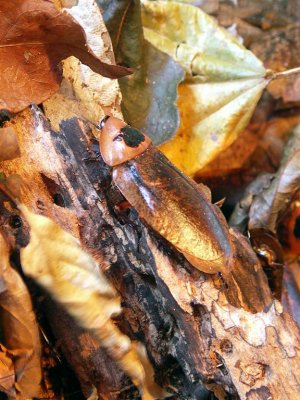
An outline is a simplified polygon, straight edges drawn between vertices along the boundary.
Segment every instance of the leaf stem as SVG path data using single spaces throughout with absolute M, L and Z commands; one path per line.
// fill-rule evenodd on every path
M 117 54 L 117 50 L 119 45 L 120 38 L 124 25 L 125 19 L 128 13 L 128 11 L 131 5 L 132 1 L 133 0 L 130 0 L 127 5 L 125 9 L 121 18 L 120 24 L 116 35 L 115 48 L 115 54 Z
M 300 74 L 300 67 L 297 67 L 295 68 L 280 72 L 277 72 L 273 73 L 272 80 L 278 79 L 297 74 Z

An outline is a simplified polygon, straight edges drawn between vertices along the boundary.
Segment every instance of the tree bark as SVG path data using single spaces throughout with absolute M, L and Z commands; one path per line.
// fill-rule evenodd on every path
M 231 229 L 236 244 L 236 254 L 232 269 L 226 276 L 210 276 L 195 269 L 167 242 L 140 221 L 134 208 L 120 213 L 116 206 L 122 196 L 111 183 L 110 170 L 101 159 L 95 159 L 97 142 L 84 122 L 74 119 L 62 123 L 60 132 L 53 132 L 41 111 L 31 106 L 11 122 L 17 131 L 21 157 L 17 160 L 1 162 L 1 170 L 8 175 L 18 173 L 25 183 L 22 201 L 35 212 L 48 216 L 81 240 L 82 246 L 92 254 L 122 297 L 123 314 L 116 322 L 124 333 L 144 343 L 156 374 L 156 381 L 171 393 L 174 399 L 191 400 L 211 398 L 210 390 L 217 399 L 280 400 L 296 399 L 299 394 L 300 336 L 298 327 L 291 317 L 284 312 L 280 303 L 272 299 L 266 278 L 255 255 L 246 239 Z M 116 364 L 105 353 L 89 332 L 84 331 L 46 294 L 37 307 L 42 308 L 65 357 L 77 375 L 85 397 L 92 396 L 95 387 L 101 399 L 139 399 L 138 392 Z M 1 223 L 9 235 L 14 235 L 19 246 L 25 245 L 30 238 L 25 220 L 21 228 L 11 228 L 11 216 L 19 213 L 5 202 L 0 207 Z

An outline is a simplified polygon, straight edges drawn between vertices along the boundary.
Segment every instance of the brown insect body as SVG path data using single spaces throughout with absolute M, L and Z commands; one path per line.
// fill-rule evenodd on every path
M 113 175 L 113 180 L 123 195 L 137 211 L 140 217 L 150 226 L 179 250 L 193 266 L 202 271 L 209 273 L 214 273 L 228 270 L 233 251 L 227 224 L 225 219 L 219 208 L 211 203 L 207 195 L 207 191 L 181 172 L 158 150 L 147 141 L 147 147 L 141 151 L 138 146 L 138 155 L 114 166 Z M 100 140 L 100 150 L 104 160 L 109 158 L 105 152 L 110 147 L 101 148 L 101 138 Z M 101 136 L 111 133 L 105 124 L 102 130 Z M 110 127 L 115 120 L 119 130 L 119 120 L 109 117 Z M 144 140 L 139 146 L 146 144 Z M 146 135 L 145 140 L 149 141 Z
M 251 244 L 259 259 L 265 273 L 267 277 L 270 288 L 275 298 L 280 301 L 282 293 L 282 287 L 284 264 L 284 256 L 282 248 L 280 243 L 276 235 L 271 231 L 265 228 L 254 228 L 249 231 Z

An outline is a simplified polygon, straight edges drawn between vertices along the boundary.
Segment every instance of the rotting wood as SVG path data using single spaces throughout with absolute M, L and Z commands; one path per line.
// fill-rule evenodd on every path
M 300 335 L 298 328 L 290 316 L 282 311 L 280 303 L 272 301 L 267 283 L 256 257 L 245 238 L 234 232 L 237 256 L 231 273 L 223 279 L 217 276 L 211 277 L 196 270 L 164 240 L 140 222 L 135 211 L 121 213 L 116 210 L 114 200 L 118 193 L 110 184 L 110 171 L 101 160 L 93 160 L 97 143 L 89 137 L 89 131 L 85 124 L 74 119 L 63 123 L 60 133 L 51 132 L 47 121 L 39 110 L 33 107 L 15 118 L 14 125 L 17 133 L 22 156 L 17 160 L 1 162 L 1 169 L 7 174 L 17 173 L 25 180 L 24 202 L 33 210 L 54 219 L 63 227 L 81 239 L 82 245 L 92 253 L 122 296 L 123 315 L 117 323 L 125 333 L 144 342 L 156 372 L 157 382 L 176 393 L 174 398 L 183 400 L 205 398 L 203 383 L 221 399 L 225 392 L 230 394 L 230 399 L 265 399 L 288 400 L 297 398 L 300 388 L 299 378 L 296 373 L 299 368 Z M 83 332 L 65 317 L 58 318 L 61 312 L 56 305 L 48 301 L 46 313 L 55 335 L 77 375 L 86 395 L 91 394 L 94 385 L 103 398 L 122 399 L 139 398 L 133 386 L 127 390 L 128 382 L 115 364 L 104 359 L 102 350 L 92 351 L 90 334 Z M 8 218 L 17 211 L 0 207 L 0 218 L 8 233 L 16 235 L 18 244 L 24 244 L 29 239 L 26 226 L 9 233 Z M 105 380 L 108 375 L 115 378 L 109 383 Z

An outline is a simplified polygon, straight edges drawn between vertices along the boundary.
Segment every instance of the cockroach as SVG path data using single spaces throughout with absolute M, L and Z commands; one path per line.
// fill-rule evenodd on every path
M 281 300 L 282 290 L 283 271 L 284 263 L 284 256 L 282 248 L 280 243 L 276 235 L 271 231 L 265 228 L 254 228 L 249 231 L 249 236 L 253 249 L 256 253 L 259 260 L 267 277 L 269 286 L 273 294 L 276 299 Z
M 209 189 L 203 185 L 199 185 L 174 166 L 152 143 L 150 138 L 138 130 L 128 125 L 121 120 L 111 116 L 105 116 L 99 124 L 100 132 L 100 138 L 99 143 L 101 156 L 106 163 L 113 168 L 112 177 L 113 181 L 124 197 L 138 213 L 140 218 L 154 230 L 171 243 L 193 266 L 202 271 L 210 274 L 229 271 L 233 254 L 233 245 L 226 220 L 219 208 L 211 202 Z

